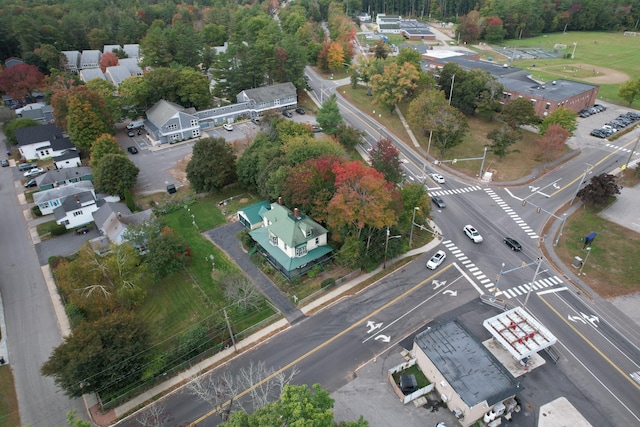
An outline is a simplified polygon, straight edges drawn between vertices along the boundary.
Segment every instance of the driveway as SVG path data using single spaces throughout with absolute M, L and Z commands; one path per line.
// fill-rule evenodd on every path
M 290 324 L 292 324 L 304 318 L 304 314 L 282 293 L 268 277 L 251 262 L 248 255 L 242 248 L 236 236 L 244 227 L 238 222 L 230 224 L 207 231 L 205 234 L 236 263 L 272 303 L 273 305 L 285 315 Z
M 35 247 L 38 259 L 40 265 L 46 265 L 50 256 L 68 256 L 74 254 L 89 240 L 100 236 L 99 231 L 92 225 L 89 233 L 82 235 L 78 235 L 72 232 L 36 243 Z

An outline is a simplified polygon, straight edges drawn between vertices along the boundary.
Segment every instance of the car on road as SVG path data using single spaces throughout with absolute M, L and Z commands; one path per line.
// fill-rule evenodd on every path
M 426 264 L 426 267 L 431 270 L 435 270 L 436 268 L 442 264 L 442 263 L 446 258 L 446 254 L 444 251 L 440 250 L 441 251 L 436 252 Z
M 34 168 L 24 173 L 24 177 L 34 177 L 39 175 L 45 172 L 46 171 L 42 168 Z
M 506 245 L 513 251 L 521 251 L 522 247 L 520 243 L 516 240 L 510 237 L 505 237 L 503 240 Z
M 440 208 L 445 208 L 446 206 L 446 204 L 443 199 L 439 196 L 432 196 L 431 198 L 432 202 L 438 206 Z
M 1 164 L 2 167 L 8 167 L 9 165 L 9 161 L 6 159 L 2 159 Z
M 127 135 L 130 137 L 133 137 L 137 134 L 133 131 L 128 131 Z
M 471 225 L 465 225 L 463 228 L 464 233 L 475 243 L 480 243 L 484 240 L 483 239 L 479 232 Z
M 292 118 L 293 116 L 294 115 L 290 112 L 292 111 L 287 110 L 283 110 L 282 113 L 282 115 L 288 118 Z
M 75 233 L 78 235 L 82 235 L 86 234 L 90 232 L 90 229 L 87 227 L 82 227 L 77 229 L 76 228 Z
M 437 183 L 441 184 L 445 183 L 445 179 L 442 175 L 435 173 L 433 174 L 431 174 L 432 179 Z
M 25 189 L 26 188 L 36 187 L 37 185 L 37 183 L 35 179 L 32 179 L 28 181 L 24 184 Z
M 226 124 L 223 124 L 223 128 L 228 131 L 233 131 L 233 125 L 228 123 L 224 123 Z
M 260 118 L 252 118 L 251 121 L 253 123 L 256 125 L 260 125 Z
M 127 151 L 132 154 L 136 154 L 138 153 L 138 149 L 134 146 L 129 146 L 128 148 L 127 146 Z
M 303 108 L 299 107 L 295 109 L 295 112 L 301 115 L 304 115 L 305 114 L 305 110 Z

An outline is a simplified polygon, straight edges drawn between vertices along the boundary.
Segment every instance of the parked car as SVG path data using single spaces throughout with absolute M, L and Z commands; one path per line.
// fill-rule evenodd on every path
M 464 233 L 475 243 L 481 243 L 483 240 L 482 236 L 479 233 L 472 225 L 465 225 L 463 228 Z
M 129 137 L 133 137 L 137 134 L 133 131 L 128 131 L 128 133 L 127 133 Z
M 31 169 L 37 168 L 37 164 L 33 163 L 23 163 L 18 166 L 18 170 L 22 172 L 27 171 Z
M 77 229 L 76 228 L 75 233 L 78 235 L 82 235 L 86 234 L 90 232 L 90 229 L 87 227 L 82 227 Z
M 30 179 L 32 180 L 27 181 L 24 185 L 25 188 L 29 188 L 36 187 L 37 185 L 37 183 L 35 179 Z
M 443 199 L 439 196 L 432 196 L 431 198 L 432 202 L 436 204 L 439 208 L 445 208 L 446 206 L 446 205 Z
M 6 159 L 2 159 L 1 164 L 2 167 L 8 167 L 9 165 L 9 161 Z
M 287 110 L 283 110 L 282 113 L 282 115 L 288 118 L 292 118 L 293 116 L 294 115 L 290 112 L 292 111 Z
M 504 243 L 513 251 L 521 251 L 522 247 L 520 243 L 514 239 L 510 237 L 505 237 L 504 239 Z
M 174 184 L 168 184 L 166 187 L 168 194 L 173 194 L 177 192 L 177 190 Z
M 603 105 L 599 104 L 594 104 L 594 107 L 598 108 L 602 111 L 606 111 L 607 107 Z
M 127 151 L 132 154 L 136 154 L 138 153 L 138 149 L 134 146 L 129 146 L 128 148 L 127 146 Z
M 591 114 L 586 110 L 582 110 L 578 112 L 578 115 L 582 118 L 586 118 L 590 116 Z
M 46 171 L 42 168 L 33 168 L 24 173 L 24 177 L 34 177 L 39 175 L 45 172 Z
M 295 112 L 301 115 L 304 115 L 305 114 L 305 110 L 303 108 L 299 107 L 295 109 Z
M 322 132 L 323 130 L 320 126 L 316 125 L 313 125 L 312 128 L 313 132 L 316 133 Z
M 435 253 L 430 260 L 426 263 L 426 267 L 429 269 L 434 270 L 439 266 L 440 266 L 445 259 L 446 259 L 446 253 L 441 250 Z
M 233 125 L 228 123 L 224 123 L 226 124 L 223 124 L 223 128 L 228 131 L 233 131 Z
M 431 174 L 432 179 L 437 183 L 441 184 L 445 183 L 445 179 L 442 175 L 435 173 L 433 174 Z
M 256 125 L 260 125 L 260 118 L 252 118 L 251 121 L 253 123 Z

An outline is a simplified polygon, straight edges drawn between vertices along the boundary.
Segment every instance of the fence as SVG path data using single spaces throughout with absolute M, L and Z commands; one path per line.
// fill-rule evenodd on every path
M 406 362 L 391 368 L 388 371 L 388 378 L 396 394 L 404 404 L 406 404 L 432 391 L 434 387 L 434 384 L 429 384 L 426 386 L 415 391 L 410 394 L 406 395 L 401 391 L 399 387 L 396 383 L 393 378 L 393 374 L 400 372 L 409 368 L 416 364 L 416 360 L 415 358 Z

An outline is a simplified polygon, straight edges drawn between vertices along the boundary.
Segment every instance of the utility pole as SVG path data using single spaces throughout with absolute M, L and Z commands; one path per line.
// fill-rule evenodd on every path
M 531 285 L 528 290 L 527 295 L 523 304 L 523 307 L 526 307 L 529 298 L 532 290 L 533 289 L 533 285 L 539 272 L 543 259 L 542 257 L 538 257 L 536 261 L 538 263 L 532 280 Z
M 452 96 L 454 84 L 455 78 L 455 74 L 452 75 L 451 83 L 449 99 L 449 105 L 451 105 Z
M 233 332 L 227 315 L 226 308 L 223 308 L 224 317 L 227 324 L 230 335 L 234 349 L 235 352 L 237 352 L 237 349 L 235 340 Z
M 411 227 L 409 244 L 410 249 L 412 247 L 412 243 L 413 227 L 414 229 L 416 211 L 420 210 L 419 209 L 419 207 L 414 207 L 413 212 Z

